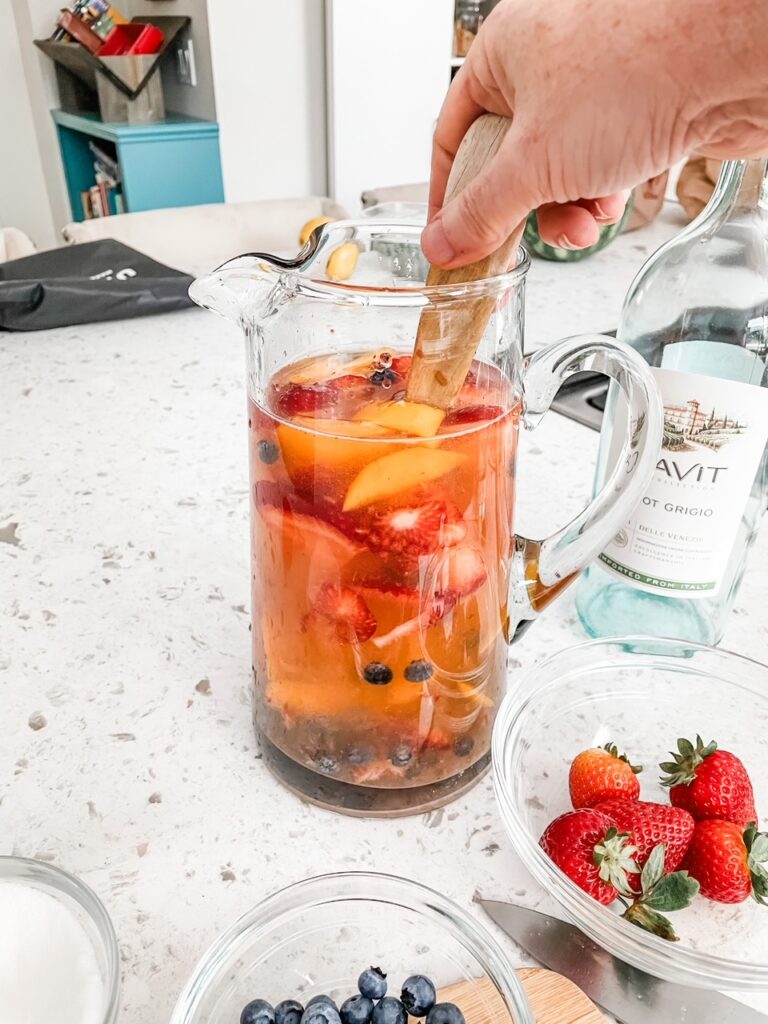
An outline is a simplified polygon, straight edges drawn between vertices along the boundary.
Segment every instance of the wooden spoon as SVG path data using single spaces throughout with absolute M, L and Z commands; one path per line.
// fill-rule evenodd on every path
M 570 980 L 557 973 L 541 968 L 519 968 L 516 973 L 522 982 L 534 1013 L 536 1024 L 607 1024 L 606 1019 L 591 1000 Z M 468 1024 L 509 1024 L 510 1015 L 493 983 L 487 977 L 476 981 L 464 982 L 445 988 L 438 993 L 438 1001 L 450 1001 L 459 1006 Z
M 406 385 L 406 401 L 423 403 L 446 411 L 455 399 L 463 383 L 496 301 L 493 295 L 450 304 L 440 303 L 425 307 L 420 317 L 413 359 Z M 457 152 L 447 184 L 445 203 L 455 197 L 488 163 L 499 149 L 510 122 L 507 118 L 486 114 L 477 119 L 468 130 Z M 458 285 L 502 274 L 507 270 L 519 245 L 525 222 L 522 222 L 495 252 L 479 261 L 450 271 L 431 266 L 426 285 Z

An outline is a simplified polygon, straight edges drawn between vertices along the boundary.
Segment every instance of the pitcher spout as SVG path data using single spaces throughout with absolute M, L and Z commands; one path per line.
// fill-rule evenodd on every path
M 245 329 L 262 318 L 269 308 L 273 308 L 290 289 L 286 274 L 281 273 L 268 259 L 249 255 L 238 257 L 225 263 L 210 274 L 194 280 L 189 289 L 190 298 L 198 305 L 219 315 Z
M 325 239 L 321 229 L 317 227 L 297 256 L 289 258 L 267 253 L 257 252 L 243 254 L 227 261 L 211 273 L 194 281 L 189 289 L 190 298 L 198 305 L 220 315 L 246 329 L 276 309 L 295 294 L 298 277 L 311 266 L 324 246 Z

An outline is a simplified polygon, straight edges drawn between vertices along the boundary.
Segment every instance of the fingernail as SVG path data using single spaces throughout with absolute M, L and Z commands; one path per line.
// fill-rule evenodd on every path
M 566 234 L 560 234 L 556 240 L 556 247 L 573 251 L 577 250 L 581 248 L 570 241 Z
M 451 262 L 456 254 L 445 232 L 441 219 L 437 218 L 426 227 L 422 235 L 422 248 L 430 262 L 441 266 Z
M 595 219 L 599 222 L 603 222 L 608 221 L 614 219 L 611 215 L 607 214 L 598 202 L 594 201 L 594 213 Z

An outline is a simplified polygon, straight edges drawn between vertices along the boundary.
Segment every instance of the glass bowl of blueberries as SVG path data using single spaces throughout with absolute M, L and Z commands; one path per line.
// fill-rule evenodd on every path
M 470 1024 L 491 1019 L 498 1024 L 534 1024 L 534 1016 L 517 975 L 496 941 L 474 918 L 444 896 L 424 886 L 389 875 L 353 872 L 326 875 L 299 882 L 263 900 L 237 920 L 204 955 L 178 999 L 170 1024 L 417 1024 Z

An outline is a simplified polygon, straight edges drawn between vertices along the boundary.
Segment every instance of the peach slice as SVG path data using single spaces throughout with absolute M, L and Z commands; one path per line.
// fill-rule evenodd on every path
M 384 455 L 364 466 L 350 484 L 344 501 L 343 510 L 348 511 L 362 507 L 414 488 L 450 473 L 467 460 L 468 456 L 462 453 L 420 446 L 406 448 Z
M 300 416 L 295 416 L 291 422 L 307 430 L 338 436 L 342 438 L 364 438 L 389 436 L 391 431 L 372 421 L 345 420 L 328 418 L 316 418 Z
M 445 416 L 445 411 L 423 403 L 403 401 L 371 404 L 356 413 L 355 419 L 380 425 L 410 436 L 430 438 L 436 435 Z
M 312 424 L 312 429 L 319 432 L 304 431 L 298 426 L 283 424 L 278 426 L 276 432 L 278 441 L 289 475 L 301 470 L 314 469 L 325 469 L 333 471 L 348 467 L 354 468 L 363 464 L 374 454 L 364 442 L 366 437 L 378 436 L 363 425 L 348 421 L 332 420 L 322 421 L 324 429 L 318 426 L 321 421 L 309 418 L 302 418 L 302 424 Z M 382 454 L 391 449 L 383 444 L 374 451 Z M 385 429 L 370 425 L 374 430 L 386 433 Z M 337 431 L 342 436 L 333 436 Z M 334 434 L 328 433 L 329 428 Z

